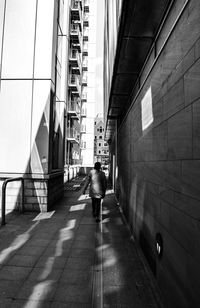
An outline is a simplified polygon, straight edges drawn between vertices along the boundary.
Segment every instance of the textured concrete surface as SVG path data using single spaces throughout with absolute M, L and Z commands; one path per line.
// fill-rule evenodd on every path
M 6 218 L 6 226 L 0 228 L 0 307 L 25 307 L 29 308 L 36 307 L 113 307 L 132 307 L 136 308 L 151 307 L 155 308 L 160 307 L 160 300 L 154 280 L 135 242 L 131 237 L 112 192 L 108 190 L 102 206 L 102 222 L 97 224 L 91 214 L 91 201 L 87 195 L 81 195 L 83 177 L 66 184 L 65 196 L 50 213 L 39 214 L 35 213 L 9 214 Z

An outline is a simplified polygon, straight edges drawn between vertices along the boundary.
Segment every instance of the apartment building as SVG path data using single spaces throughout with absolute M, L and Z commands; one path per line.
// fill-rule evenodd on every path
M 70 19 L 69 32 L 70 36 L 69 45 L 68 91 L 68 101 L 66 123 L 66 142 L 65 149 L 66 147 L 65 164 L 65 178 L 68 180 L 75 176 L 78 172 L 82 163 L 82 149 L 86 148 L 83 136 L 86 132 L 86 127 L 85 123 L 87 99 L 87 90 L 88 52 L 88 38 L 89 16 L 89 2 L 85 0 L 82 1 L 78 0 L 71 0 Z
M 64 181 L 76 175 L 85 157 L 93 157 L 93 148 L 86 140 L 88 126 L 86 109 L 88 101 L 92 107 L 94 103 L 87 91 L 88 53 L 88 46 L 90 42 L 88 32 L 90 24 L 89 19 L 95 9 L 95 0 L 90 12 L 89 0 L 39 0 L 21 1 L 1 0 L 0 5 L 0 139 L 1 148 L 0 155 L 0 179 L 1 183 L 8 178 L 23 177 L 25 186 L 25 210 L 46 211 L 63 195 Z M 18 208 L 21 198 L 21 180 L 8 184 L 6 206 L 11 209 Z M 89 114 L 89 122 L 94 115 Z M 82 149 L 87 153 L 84 157 Z

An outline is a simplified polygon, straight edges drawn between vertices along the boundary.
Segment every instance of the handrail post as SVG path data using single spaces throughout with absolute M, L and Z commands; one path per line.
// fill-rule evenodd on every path
M 23 213 L 24 211 L 24 178 L 21 179 L 22 185 L 22 193 L 21 200 L 21 204 L 19 208 L 20 213 Z
M 6 194 L 6 184 L 8 183 L 4 182 L 2 186 L 2 198 L 1 213 L 1 225 L 5 225 L 5 210 Z
M 19 207 L 20 214 L 24 212 L 24 178 L 20 177 L 17 178 L 13 178 L 7 179 L 3 182 L 2 189 L 2 196 L 1 213 L 2 217 L 1 218 L 1 225 L 5 225 L 6 224 L 5 219 L 5 213 L 6 197 L 6 187 L 9 182 L 17 181 L 21 181 L 22 183 L 22 192 L 21 205 Z

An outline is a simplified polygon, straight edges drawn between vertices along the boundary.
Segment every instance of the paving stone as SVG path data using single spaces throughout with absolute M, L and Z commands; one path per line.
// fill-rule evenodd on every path
M 54 300 L 58 301 L 59 300 L 64 302 L 81 303 L 91 303 L 92 295 L 92 288 L 87 286 L 81 285 L 70 285 L 61 283 L 60 285 L 59 283 L 57 290 L 55 294 Z
M 40 246 L 45 247 L 49 244 L 50 240 L 37 238 L 34 238 L 29 241 L 29 245 L 34 246 Z
M 18 255 L 36 256 L 38 256 L 39 257 L 42 253 L 44 251 L 45 247 L 41 246 L 32 246 L 27 244 L 25 245 L 20 249 L 17 252 Z
M 28 276 L 32 269 L 32 267 L 27 267 L 9 266 L 3 266 L 0 270 L 0 280 L 10 280 L 14 281 L 23 280 Z
M 0 283 L 0 298 L 11 298 L 9 299 L 15 298 L 16 295 L 18 291 L 21 286 L 21 282 L 17 281 L 1 280 Z
M 36 283 L 35 281 L 29 282 L 25 282 L 18 293 L 17 294 L 16 298 L 19 299 L 23 299 L 37 301 L 50 301 L 53 299 L 56 288 L 56 283 L 51 280 L 46 280 Z
M 85 248 L 86 249 L 77 248 L 73 248 L 73 246 L 70 252 L 70 257 L 77 258 L 75 257 L 80 258 L 91 258 L 91 261 L 94 257 L 95 251 L 94 247 L 93 249 L 89 249 Z
M 66 307 L 73 308 L 91 308 L 91 304 L 79 303 L 67 302 L 53 301 L 53 304 L 52 302 L 50 308 L 68 308 Z
M 52 267 L 55 268 L 59 269 L 60 267 L 60 269 L 64 268 L 66 261 L 67 260 L 66 257 L 58 256 L 60 257 L 53 256 L 49 255 L 51 256 L 46 255 L 41 257 L 40 257 L 38 261 L 35 265 L 35 267 L 42 267 L 42 268 L 48 265 L 48 264 L 52 264 Z
M 68 259 L 66 263 L 66 267 L 72 268 L 75 269 L 89 270 L 91 268 L 92 268 L 91 258 L 86 258 L 88 257 L 82 258 L 79 257 L 75 258 L 71 258 L 73 257 L 69 258 Z
M 79 240 L 79 236 L 77 241 L 77 236 L 76 239 L 73 243 L 72 247 L 70 248 L 75 249 L 90 249 L 94 248 L 95 242 L 94 244 L 94 240 L 90 239 L 89 239 L 86 241 Z
M 84 271 L 86 270 L 79 270 L 69 269 L 69 267 L 67 267 L 63 272 L 60 279 L 61 284 L 62 282 L 68 284 L 84 285 L 91 286 L 93 277 L 93 273 L 92 270 Z
M 47 301 L 39 301 L 27 300 L 23 300 L 17 299 L 12 301 L 11 302 L 9 308 L 20 308 L 24 307 L 33 308 L 49 308 L 51 306 L 51 302 Z
M 0 299 L 0 307 L 5 308 L 10 308 L 12 304 L 12 300 L 11 299 L 1 298 Z
M 63 269 L 52 268 L 51 266 L 47 266 L 45 267 L 40 267 L 34 268 L 30 274 L 27 279 L 27 282 L 36 281 L 34 282 L 39 282 L 47 279 L 52 281 L 57 282 L 60 278 L 63 271 Z
M 32 267 L 36 264 L 37 260 L 37 256 L 33 256 L 19 255 L 15 254 L 17 255 L 15 255 L 9 260 L 7 264 L 10 265 L 22 267 Z

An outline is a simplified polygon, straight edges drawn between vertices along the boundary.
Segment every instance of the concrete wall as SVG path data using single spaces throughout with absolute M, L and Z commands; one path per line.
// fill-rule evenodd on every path
M 200 187 L 199 183 L 200 175 L 200 2 L 196 0 L 190 0 L 184 9 L 185 1 L 176 1 L 159 37 L 157 43 L 157 58 L 155 59 L 152 52 L 141 77 L 142 86 L 139 92 L 135 91 L 132 105 L 125 120 L 119 129 L 117 147 L 117 165 L 118 171 L 117 190 L 120 202 L 128 219 L 134 234 L 139 241 L 154 273 L 165 299 L 166 306 L 172 308 L 199 307 L 200 271 Z M 163 239 L 163 255 L 159 259 L 156 253 L 155 237 L 159 232 Z M 168 40 L 164 43 L 168 35 Z

